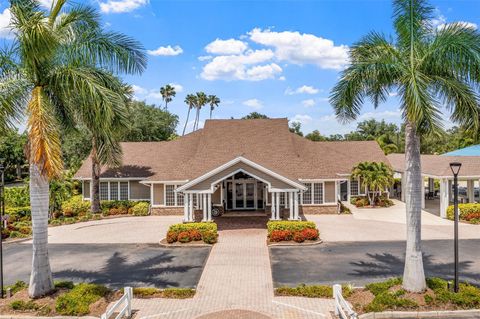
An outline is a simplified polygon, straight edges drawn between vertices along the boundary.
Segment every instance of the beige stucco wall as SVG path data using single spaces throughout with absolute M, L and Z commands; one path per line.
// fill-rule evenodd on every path
M 143 200 L 150 199 L 150 187 L 143 184 L 141 184 L 137 181 L 130 181 L 130 199 L 133 200 L 139 200 L 139 199 Z M 162 193 L 163 195 L 163 191 L 162 189 Z
M 162 184 L 153 184 L 153 205 L 163 205 L 164 203 L 164 185 Z
M 272 187 L 276 188 L 287 189 L 293 189 L 292 186 L 277 179 L 244 163 L 240 162 L 205 180 L 189 188 L 189 190 L 205 190 L 210 189 L 211 184 L 216 181 L 220 180 L 226 176 L 232 174 L 235 170 L 243 169 L 247 174 L 250 173 L 257 176 L 262 179 L 271 183 Z
M 335 183 L 334 181 L 324 182 L 324 191 L 325 193 L 324 198 L 326 203 L 336 202 L 335 193 Z
M 90 181 L 84 181 L 83 184 L 83 197 L 86 198 L 90 198 Z
M 212 204 L 219 204 L 223 203 L 221 201 L 221 188 L 219 187 L 212 195 Z

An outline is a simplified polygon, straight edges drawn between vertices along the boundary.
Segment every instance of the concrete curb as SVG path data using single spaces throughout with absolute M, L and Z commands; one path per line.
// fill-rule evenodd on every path
M 30 237 L 22 238 L 15 239 L 6 241 L 4 239 L 3 244 L 10 244 L 22 242 L 31 240 L 32 239 L 31 235 Z M 0 318 L 1 319 L 1 315 Z
M 360 319 L 398 319 L 402 318 L 406 319 L 415 318 L 441 318 L 445 319 L 454 318 L 466 318 L 471 319 L 476 318 L 480 318 L 480 310 L 457 310 L 453 311 L 434 311 L 422 312 L 418 311 L 414 312 L 410 312 L 390 311 L 378 313 L 369 313 L 363 314 L 358 317 Z
M 290 241 L 286 242 L 281 242 L 269 243 L 267 240 L 267 245 L 268 247 L 283 246 L 313 246 L 318 245 L 323 243 L 323 240 L 319 239 L 319 240 L 312 242 L 305 242 L 301 243 L 291 242 Z
M 179 248 L 177 247 L 186 248 L 198 248 L 209 247 L 213 247 L 214 244 L 209 244 L 203 243 L 205 242 L 190 244 L 193 242 L 182 244 L 184 243 L 178 243 L 178 242 L 170 244 L 166 242 L 166 237 L 159 242 L 159 244 L 161 247 L 170 248 Z

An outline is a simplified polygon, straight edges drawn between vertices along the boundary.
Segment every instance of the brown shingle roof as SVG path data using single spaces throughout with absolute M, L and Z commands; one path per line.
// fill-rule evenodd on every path
M 452 162 L 458 162 L 463 163 L 459 173 L 460 177 L 480 177 L 480 156 L 456 156 L 434 155 L 421 155 L 421 161 L 422 173 L 428 175 L 442 177 L 453 177 L 449 164 Z M 404 172 L 405 168 L 405 154 L 389 154 L 387 157 L 395 171 L 400 172 Z
M 122 143 L 123 155 L 123 166 L 118 169 L 102 169 L 102 177 L 140 177 L 153 181 L 191 180 L 208 172 L 221 165 L 241 156 L 293 180 L 304 179 L 328 179 L 339 178 L 339 174 L 349 174 L 355 164 L 362 161 L 388 161 L 383 152 L 375 141 L 355 142 L 314 142 L 301 137 L 289 131 L 287 119 L 254 119 L 252 120 L 207 120 L 203 129 L 169 142 L 132 142 Z M 87 159 L 77 173 L 75 178 L 90 178 L 90 159 Z

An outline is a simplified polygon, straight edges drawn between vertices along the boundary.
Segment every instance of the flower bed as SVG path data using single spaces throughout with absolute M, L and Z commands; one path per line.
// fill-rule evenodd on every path
M 298 243 L 301 243 L 305 241 L 314 241 L 318 240 L 319 236 L 319 232 L 316 227 L 315 223 L 308 221 L 270 221 L 267 223 L 268 237 L 269 241 L 271 242 L 294 241 Z
M 375 206 L 371 206 L 369 201 L 367 197 L 365 196 L 357 196 L 355 197 L 351 197 L 350 202 L 353 206 L 354 205 L 359 208 L 362 207 L 370 207 L 368 208 L 377 207 L 389 207 L 394 205 L 393 201 L 385 196 L 376 197 Z
M 217 227 L 216 223 L 212 222 L 202 222 L 198 223 L 176 224 L 170 226 L 166 236 L 167 243 L 171 244 L 176 242 L 185 243 L 189 243 L 193 241 L 202 241 L 207 244 L 213 244 L 217 242 L 218 234 Z
M 460 289 L 458 294 L 448 290 L 447 281 L 437 278 L 431 278 L 427 279 L 427 290 L 422 293 L 410 293 L 404 290 L 401 286 L 402 282 L 401 278 L 395 278 L 382 282 L 369 284 L 363 289 L 357 289 L 350 295 L 346 298 L 353 306 L 357 313 L 392 311 L 422 311 L 471 309 L 480 307 L 480 288 L 467 284 L 460 284 Z
M 459 216 L 460 220 L 473 224 L 480 224 L 480 204 L 474 203 L 469 203 L 465 204 L 459 204 Z M 454 206 L 452 205 L 447 208 L 447 218 L 453 221 L 454 217 Z

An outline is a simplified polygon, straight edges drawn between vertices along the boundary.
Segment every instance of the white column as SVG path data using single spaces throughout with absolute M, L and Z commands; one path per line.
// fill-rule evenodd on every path
M 280 219 L 280 208 L 281 210 L 280 203 L 280 192 L 277 192 L 276 195 L 276 215 L 275 219 L 278 220 Z
M 272 192 L 271 195 L 271 220 L 275 220 L 276 215 L 275 210 L 276 212 L 276 206 L 275 202 L 276 196 L 274 192 Z
M 188 221 L 192 222 L 194 219 L 194 214 L 193 195 L 195 194 L 189 194 L 189 219 Z
M 293 201 L 293 192 L 290 192 L 288 193 L 289 197 L 289 211 L 290 215 L 289 218 L 290 220 L 294 220 L 295 218 L 294 206 Z
M 452 189 L 453 182 L 452 180 L 448 180 L 448 203 L 453 202 L 453 187 Z
M 198 209 L 200 209 L 200 194 L 197 193 L 195 196 L 196 196 L 196 204 L 195 208 Z
M 347 182 L 347 202 L 350 203 L 351 191 L 350 178 Z
M 207 198 L 204 193 L 203 195 L 202 193 L 202 199 L 203 215 L 203 221 L 206 221 L 208 219 L 207 214 Z
M 207 221 L 211 221 L 212 219 L 211 212 L 212 208 L 211 201 L 211 195 L 213 195 L 209 193 L 207 196 Z
M 475 202 L 474 197 L 474 180 L 468 180 L 467 183 L 467 191 L 468 201 L 469 203 L 473 203 Z
M 422 198 L 421 203 L 421 208 L 424 209 L 425 209 L 425 183 L 424 183 L 425 181 L 423 176 L 422 175 L 421 182 L 421 194 Z
M 440 179 L 440 217 L 445 218 L 446 218 L 446 213 L 449 203 L 448 188 L 449 182 L 445 179 Z
M 401 201 L 405 202 L 406 183 L 406 173 L 404 172 L 405 173 L 401 173 Z
M 184 222 L 188 222 L 189 220 L 189 194 L 185 193 L 184 194 L 184 216 L 183 220 Z
M 296 220 L 300 219 L 299 216 L 299 196 L 297 192 L 295 192 L 294 195 L 294 217 Z

